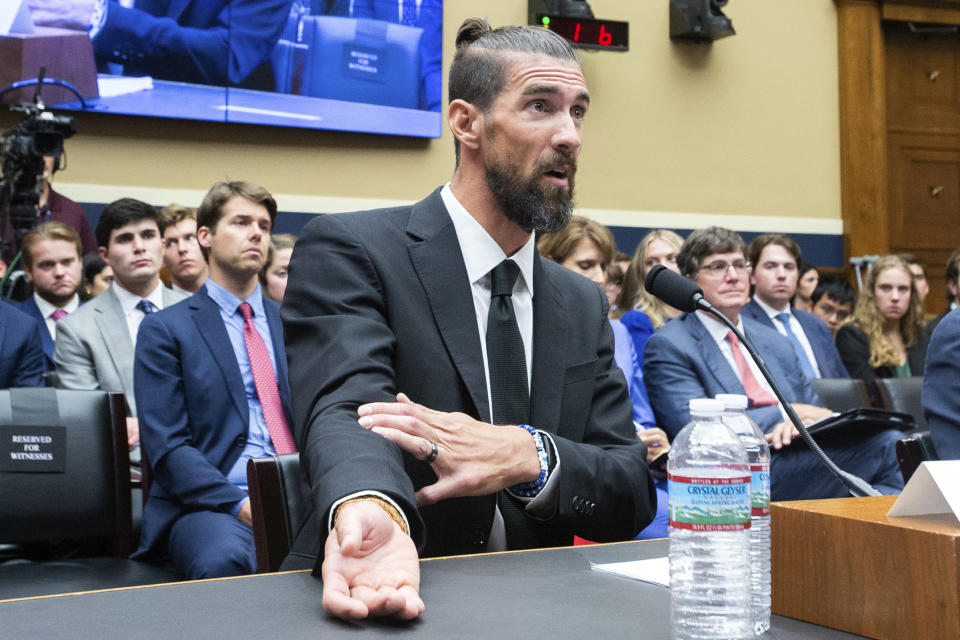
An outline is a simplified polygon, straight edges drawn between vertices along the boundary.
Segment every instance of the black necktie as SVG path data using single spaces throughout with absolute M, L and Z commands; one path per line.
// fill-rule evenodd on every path
M 529 420 L 529 397 L 524 346 L 513 309 L 512 292 L 519 270 L 518 266 L 510 260 L 505 260 L 491 271 L 491 301 L 487 324 L 486 339 L 492 406 L 492 423 L 502 425 L 526 424 Z M 508 550 L 539 547 L 537 537 L 521 506 L 504 491 L 499 491 L 497 501 L 504 523 Z
M 513 261 L 505 260 L 491 271 L 491 302 L 488 317 L 486 336 L 487 355 L 491 390 L 492 423 L 513 425 L 526 423 L 529 419 L 529 396 L 525 353 L 524 346 L 513 309 L 512 292 L 520 268 Z

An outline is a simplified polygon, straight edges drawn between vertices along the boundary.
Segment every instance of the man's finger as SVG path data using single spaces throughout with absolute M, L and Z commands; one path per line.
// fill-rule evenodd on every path
M 393 442 L 419 460 L 426 461 L 431 455 L 433 450 L 432 441 L 422 437 L 416 436 L 412 436 L 396 429 L 385 428 L 377 426 L 370 430 Z
M 455 486 L 454 482 L 448 481 L 443 477 L 434 484 L 425 486 L 415 493 L 415 496 L 418 506 L 428 506 L 448 497 L 450 497 Z
M 366 618 L 369 614 L 369 610 L 364 603 L 351 597 L 346 593 L 332 587 L 328 585 L 329 576 L 324 579 L 322 598 L 322 605 L 324 610 L 329 614 L 342 619 L 359 619 Z
M 406 584 L 399 589 L 400 593 L 404 596 L 405 602 L 405 606 L 397 615 L 398 618 L 405 620 L 413 619 L 425 610 L 425 605 L 416 588 Z

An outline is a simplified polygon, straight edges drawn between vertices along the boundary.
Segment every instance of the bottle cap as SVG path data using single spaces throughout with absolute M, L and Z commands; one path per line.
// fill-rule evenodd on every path
M 696 398 L 689 401 L 689 409 L 690 413 L 711 414 L 721 415 L 724 409 L 724 404 L 718 400 L 707 398 Z
M 717 394 L 715 397 L 716 400 L 721 401 L 726 409 L 745 410 L 748 406 L 748 399 L 746 395 L 738 394 Z

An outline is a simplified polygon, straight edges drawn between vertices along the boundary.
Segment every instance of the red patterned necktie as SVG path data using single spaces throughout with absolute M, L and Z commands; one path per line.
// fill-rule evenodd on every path
M 277 380 L 270 356 L 261 336 L 253 323 L 253 311 L 249 303 L 243 302 L 237 307 L 244 319 L 243 334 L 257 393 L 270 436 L 277 454 L 296 453 L 296 446 L 285 417 L 278 389 Z
M 733 331 L 729 331 L 726 337 L 732 348 L 733 356 L 738 368 L 743 387 L 752 408 L 777 405 L 778 401 L 775 396 L 763 387 L 754 375 L 740 349 L 739 341 Z
M 65 310 L 61 309 L 57 309 L 50 314 L 50 318 L 55 322 L 56 322 L 69 314 Z

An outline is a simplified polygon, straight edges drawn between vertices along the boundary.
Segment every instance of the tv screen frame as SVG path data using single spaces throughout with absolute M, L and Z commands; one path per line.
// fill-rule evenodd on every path
M 441 137 L 442 49 L 443 0 L 204 0 L 135 1 L 131 8 L 110 0 L 101 23 L 87 33 L 58 24 L 37 26 L 32 33 L 0 36 L 0 45 L 22 47 L 20 78 L 1 78 L 5 82 L 35 77 L 43 65 L 49 77 L 79 86 L 83 102 L 59 88 L 44 89 L 47 107 L 75 111 L 435 138 Z M 23 89 L 5 96 L 7 103 L 30 100 L 32 89 Z

